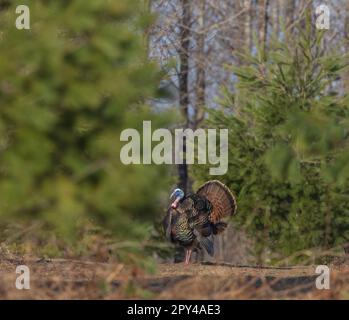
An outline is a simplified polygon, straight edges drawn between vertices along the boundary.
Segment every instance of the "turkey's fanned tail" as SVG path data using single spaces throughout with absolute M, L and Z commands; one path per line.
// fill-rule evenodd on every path
M 213 207 L 210 217 L 211 221 L 215 224 L 219 222 L 222 218 L 228 217 L 235 214 L 237 208 L 236 201 L 234 196 L 227 186 L 217 180 L 213 180 L 207 182 L 198 189 L 196 193 L 207 198 L 211 203 Z M 221 230 L 217 230 L 217 234 Z

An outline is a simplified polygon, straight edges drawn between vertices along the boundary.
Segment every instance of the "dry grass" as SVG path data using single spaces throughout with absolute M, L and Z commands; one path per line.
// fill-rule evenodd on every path
M 139 269 L 128 267 L 119 263 L 104 263 L 93 261 L 57 259 L 48 260 L 6 255 L 0 256 L 0 299 L 126 299 L 130 298 L 179 299 L 349 299 L 349 266 L 344 264 L 331 267 L 331 290 L 316 290 L 315 285 L 315 268 L 311 266 L 301 267 L 281 268 L 219 265 L 209 264 L 193 264 L 187 267 L 182 264 L 159 264 L 156 274 L 146 274 Z M 26 264 L 31 270 L 31 290 L 19 290 L 15 289 L 16 272 L 16 266 Z

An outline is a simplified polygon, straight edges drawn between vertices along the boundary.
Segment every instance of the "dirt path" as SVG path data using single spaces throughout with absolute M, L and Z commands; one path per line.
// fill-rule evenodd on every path
M 344 265 L 331 267 L 331 290 L 317 290 L 315 286 L 315 266 L 301 266 L 285 268 L 221 265 L 207 264 L 194 264 L 187 266 L 180 264 L 159 264 L 156 273 L 149 275 L 137 269 L 130 269 L 121 264 L 113 263 L 100 263 L 87 261 L 58 259 L 52 260 L 34 259 L 0 258 L 0 299 L 110 299 L 133 298 L 188 299 L 283 299 L 346 298 L 349 286 L 349 266 Z M 30 290 L 17 290 L 15 284 L 17 275 L 16 270 L 17 265 L 27 265 L 30 270 Z

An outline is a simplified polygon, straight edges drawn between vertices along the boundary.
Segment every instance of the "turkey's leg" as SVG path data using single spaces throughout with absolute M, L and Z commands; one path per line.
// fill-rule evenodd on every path
M 190 261 L 192 250 L 190 249 L 188 250 L 186 250 L 186 255 L 185 264 L 188 265 Z

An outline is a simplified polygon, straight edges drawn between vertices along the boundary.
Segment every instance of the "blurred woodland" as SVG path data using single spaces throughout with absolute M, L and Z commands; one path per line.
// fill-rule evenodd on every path
M 19 31 L 15 27 L 17 1 L 0 0 L 0 250 L 46 257 L 86 257 L 135 263 L 151 268 L 153 260 L 173 258 L 174 251 L 164 240 L 158 224 L 168 204 L 168 198 L 175 185 L 189 192 L 211 178 L 206 165 L 123 165 L 120 161 L 120 132 L 126 128 L 142 129 L 142 120 L 151 120 L 153 129 L 160 128 L 229 128 L 229 168 L 227 174 L 217 177 L 237 195 L 238 211 L 229 229 L 217 242 L 217 260 L 240 264 L 310 264 L 344 257 L 344 247 L 349 241 L 349 73 L 347 68 L 349 41 L 349 2 L 344 0 L 328 1 L 306 0 L 119 0 L 29 1 L 32 29 Z M 316 30 L 316 8 L 321 4 L 329 5 L 330 13 L 330 30 Z

